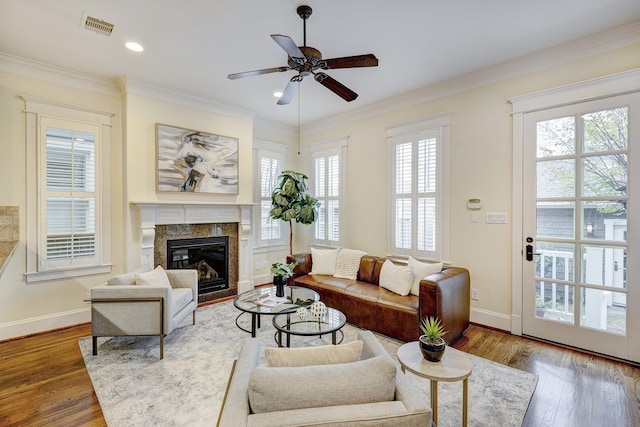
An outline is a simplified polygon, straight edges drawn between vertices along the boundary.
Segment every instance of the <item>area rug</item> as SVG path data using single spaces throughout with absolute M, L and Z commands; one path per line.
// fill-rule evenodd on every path
M 90 377 L 108 426 L 212 426 L 216 423 L 233 361 L 237 356 L 242 340 L 250 335 L 236 327 L 235 320 L 239 312 L 230 301 L 198 308 L 196 325 L 192 326 L 189 318 L 165 339 L 164 359 L 160 361 L 158 337 L 127 337 L 99 338 L 98 356 L 92 356 L 91 337 L 80 338 L 79 345 Z M 473 372 L 469 379 L 468 418 L 470 426 L 485 426 L 489 423 L 500 427 L 521 426 L 537 382 L 534 375 L 470 355 L 473 365 Z M 439 427 L 461 426 L 461 412 L 462 382 L 449 383 L 439 382 Z M 270 316 L 263 316 L 262 327 L 257 334 L 263 346 L 276 346 Z M 327 335 L 322 337 L 291 337 L 291 347 L 329 344 L 331 337 Z M 401 342 L 376 333 L 376 336 L 394 359 Z M 429 401 L 429 381 L 407 372 L 409 377 Z M 358 328 L 347 323 L 343 329 L 345 342 L 355 340 Z M 240 324 L 249 328 L 250 315 L 242 315 Z

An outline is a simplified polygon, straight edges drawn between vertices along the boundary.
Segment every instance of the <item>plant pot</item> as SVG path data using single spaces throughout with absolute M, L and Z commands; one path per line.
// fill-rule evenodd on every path
M 286 278 L 283 276 L 274 276 L 273 279 L 273 283 L 276 287 L 276 296 L 279 297 L 284 297 L 284 287 L 286 284 Z
M 425 335 L 420 335 L 419 341 L 420 349 L 425 359 L 432 362 L 439 362 L 442 358 L 444 354 L 446 347 L 446 342 L 441 338 L 437 339 L 434 343 L 429 340 Z

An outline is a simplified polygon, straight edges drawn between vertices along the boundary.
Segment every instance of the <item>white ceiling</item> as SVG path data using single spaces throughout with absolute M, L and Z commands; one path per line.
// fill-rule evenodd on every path
M 355 101 L 347 103 L 308 76 L 301 85 L 300 112 L 302 122 L 307 123 L 338 115 L 349 114 L 469 73 L 629 23 L 640 20 L 640 0 L 459 0 L 455 1 L 415 0 L 299 0 L 0 0 L 0 51 L 15 56 L 106 78 L 122 77 L 128 80 L 168 89 L 217 103 L 249 110 L 259 119 L 294 126 L 298 117 L 298 96 L 287 106 L 277 106 L 272 92 L 283 89 L 294 72 L 276 73 L 231 81 L 225 77 L 231 73 L 286 65 L 286 54 L 269 36 L 274 33 L 288 35 L 302 46 L 302 21 L 295 12 L 298 5 L 307 4 L 314 9 L 307 23 L 307 44 L 321 50 L 325 58 L 374 53 L 379 59 L 379 67 L 333 70 L 326 72 L 359 94 Z M 85 30 L 81 24 L 84 13 L 116 25 L 110 37 Z M 133 53 L 124 48 L 124 41 L 135 40 L 145 47 L 144 53 Z

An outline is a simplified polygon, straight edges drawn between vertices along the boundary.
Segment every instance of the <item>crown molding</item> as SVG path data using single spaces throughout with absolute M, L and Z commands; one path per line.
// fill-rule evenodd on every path
M 631 23 L 534 53 L 473 72 L 415 91 L 410 92 L 349 113 L 331 116 L 305 125 L 302 132 L 304 135 L 347 124 L 370 117 L 409 107 L 430 101 L 526 74 L 560 65 L 605 52 L 640 43 L 640 20 Z
M 273 121 L 257 116 L 254 119 L 254 129 L 260 130 L 268 132 L 272 132 L 288 136 L 297 136 L 297 127 L 288 125 L 283 123 Z
M 186 93 L 177 89 L 155 85 L 136 79 L 124 77 L 119 77 L 119 83 L 126 93 L 139 95 L 167 102 L 227 116 L 248 121 L 253 122 L 255 113 L 249 110 L 230 106 L 207 99 Z
M 79 89 L 86 90 L 107 95 L 120 97 L 121 93 L 115 80 L 96 76 L 67 69 L 39 62 L 0 52 L 0 71 L 8 73 L 32 78 Z

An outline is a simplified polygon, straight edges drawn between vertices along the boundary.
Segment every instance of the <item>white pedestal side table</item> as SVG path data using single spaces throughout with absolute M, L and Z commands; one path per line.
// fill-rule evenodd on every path
M 430 397 L 433 415 L 433 421 L 436 426 L 438 423 L 438 393 L 437 389 L 438 381 L 452 382 L 459 381 L 463 381 L 462 421 L 462 425 L 467 427 L 468 378 L 471 374 L 472 370 L 472 363 L 465 353 L 454 348 L 448 346 L 440 362 L 431 362 L 424 359 L 419 347 L 419 342 L 415 341 L 404 344 L 398 349 L 397 356 L 402 368 L 403 372 L 407 370 L 419 376 L 426 378 L 430 380 Z

